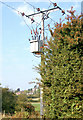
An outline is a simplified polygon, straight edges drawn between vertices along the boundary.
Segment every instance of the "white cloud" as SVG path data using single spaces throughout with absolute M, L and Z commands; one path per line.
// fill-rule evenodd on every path
M 29 6 L 27 5 L 22 5 L 18 7 L 17 10 L 21 12 L 24 12 L 28 15 L 32 13 L 33 13 L 33 12 Z
M 21 14 L 18 14 L 16 11 L 16 15 L 17 14 L 21 17 L 23 18 L 21 22 L 19 23 L 22 25 L 26 25 L 24 24 L 31 25 L 32 21 L 31 23 L 31 18 L 33 18 L 34 19 L 36 24 L 40 22 L 41 18 L 40 20 L 40 15 L 32 16 L 29 18 L 25 16 L 22 17 Z M 24 5 L 20 5 L 17 9 L 17 11 L 21 12 L 21 13 L 25 13 L 25 15 L 29 15 L 34 13 L 34 9 L 31 7 L 28 6 L 30 5 L 25 4 Z M 23 21 L 23 19 L 24 19 L 24 20 Z
M 25 13 L 25 15 L 28 15 L 33 13 L 33 10 L 27 5 L 22 5 L 18 7 L 17 10 L 18 11 L 22 13 Z M 32 23 L 29 21 L 31 20 L 24 16 L 23 17 L 23 18 L 25 21 L 24 23 L 23 19 L 20 24 L 23 25 L 25 25 L 25 22 L 28 24 Z M 19 14 L 20 16 L 21 18 L 21 14 Z

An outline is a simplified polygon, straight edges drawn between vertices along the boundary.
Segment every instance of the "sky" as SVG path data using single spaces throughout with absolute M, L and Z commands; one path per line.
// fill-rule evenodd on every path
M 0 41 L 0 67 L 0 82 L 2 85 L 2 87 L 7 87 L 13 90 L 15 90 L 18 88 L 20 88 L 22 90 L 26 90 L 34 87 L 34 84 L 29 84 L 29 82 L 33 81 L 37 82 L 36 79 L 37 78 L 41 78 L 41 77 L 37 72 L 37 71 L 33 69 L 35 65 L 36 67 L 41 61 L 41 57 L 35 57 L 30 51 L 30 43 L 28 39 L 30 38 L 31 40 L 31 35 L 30 33 L 32 28 L 36 29 L 36 26 L 40 23 L 38 27 L 39 29 L 41 22 L 41 16 L 38 16 L 34 17 L 35 21 L 35 23 L 31 24 L 31 20 L 25 17 L 22 18 L 17 12 L 0 3 Z M 5 2 L 7 4 L 13 7 L 21 12 L 23 12 L 27 15 L 34 13 L 34 8 L 22 0 L 18 2 L 15 0 L 12 1 L 14 2 L 7 1 L 9 2 Z M 51 17 L 45 21 L 45 36 L 50 37 L 50 33 L 49 33 L 47 25 L 50 24 L 51 27 L 54 27 L 54 23 L 59 21 L 60 18 L 64 19 L 65 17 L 66 16 L 62 16 L 61 11 L 54 11 L 48 15 Z M 80 0 L 78 3 L 78 0 L 73 2 L 67 2 L 69 1 L 62 2 L 58 0 L 57 4 L 63 9 L 66 11 L 71 8 L 72 5 L 76 11 L 76 15 L 77 13 L 79 15 L 81 11 L 81 4 Z M 48 9 L 48 7 L 53 8 L 52 4 L 50 4 L 49 0 L 48 1 L 46 0 L 46 2 L 42 0 L 32 0 L 30 3 L 30 0 L 29 1 L 29 3 L 37 8 L 39 7 L 42 10 Z M 53 2 L 55 1 L 53 0 L 52 0 Z M 25 22 L 23 20 L 24 18 Z M 25 23 L 26 21 L 27 25 Z M 4 0 L 2 1 L 4 2 Z M 25 0 L 27 1 L 29 0 Z

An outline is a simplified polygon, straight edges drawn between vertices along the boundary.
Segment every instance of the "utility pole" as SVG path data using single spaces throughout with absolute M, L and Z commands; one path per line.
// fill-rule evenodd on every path
M 55 4 L 54 8 L 52 8 L 47 10 L 39 11 L 39 12 L 30 15 L 25 15 L 26 17 L 28 17 L 28 18 L 32 16 L 38 15 L 38 14 L 41 14 L 41 40 L 44 46 L 44 40 L 45 40 L 45 37 L 44 37 L 44 21 L 46 19 L 45 17 L 49 18 L 49 16 L 47 16 L 50 12 L 54 12 L 54 10 L 56 11 L 56 10 L 61 10 L 64 15 L 66 13 L 60 7 Z M 43 118 L 44 113 L 43 113 L 43 97 L 42 94 L 43 94 L 43 88 L 40 86 L 40 117 Z M 41 61 L 42 61 L 42 56 L 41 56 Z M 35 42 L 34 40 L 33 42 Z M 34 52 L 35 54 L 37 54 Z M 33 20 L 34 23 L 34 20 Z M 39 83 L 42 84 L 42 83 Z M 55 6 L 56 6 L 56 7 Z M 41 81 L 40 81 L 41 82 Z
M 42 13 L 41 24 L 41 39 L 43 42 L 44 44 L 44 13 Z
M 43 95 L 42 94 L 43 94 L 43 88 L 40 86 L 40 117 L 43 118 L 43 114 L 45 114 L 43 113 Z M 41 16 L 43 17 L 41 18 L 41 39 L 43 44 L 44 44 L 44 38 L 46 38 L 44 37 L 44 13 L 43 12 Z M 41 56 L 41 61 L 42 61 L 42 56 Z M 40 81 L 41 82 L 41 81 Z M 42 83 L 41 84 L 42 84 Z

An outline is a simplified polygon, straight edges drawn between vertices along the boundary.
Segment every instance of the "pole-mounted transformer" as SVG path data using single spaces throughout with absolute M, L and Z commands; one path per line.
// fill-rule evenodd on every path
M 32 39 L 31 41 L 30 39 L 30 52 L 35 54 L 39 55 L 43 52 L 42 49 L 44 42 L 44 24 L 45 16 L 51 12 L 55 10 L 58 11 L 56 10 L 61 10 L 64 15 L 65 13 L 59 6 L 58 7 L 56 3 L 52 4 L 54 5 L 54 8 L 48 9 L 49 10 L 40 11 L 39 7 L 38 10 L 40 12 L 29 15 L 26 15 L 26 17 L 28 17 L 39 14 L 42 14 L 42 18 L 41 25 L 42 23 L 41 28 L 41 38 L 39 34 L 38 36 L 38 32 L 37 34 L 33 29 L 33 31 L 35 35 L 35 36 L 34 38 L 31 31 Z
M 40 54 L 42 51 L 43 41 L 38 39 L 34 40 L 31 40 L 30 43 L 30 52 L 37 54 Z
M 39 32 L 38 34 L 37 27 L 35 32 L 34 28 L 32 33 L 32 29 L 31 32 L 32 40 L 30 40 L 30 52 L 38 55 L 41 54 L 42 50 L 43 42 L 44 41 L 40 39 L 42 39 L 41 36 L 41 30 L 39 35 Z M 33 35 L 34 32 L 34 37 Z

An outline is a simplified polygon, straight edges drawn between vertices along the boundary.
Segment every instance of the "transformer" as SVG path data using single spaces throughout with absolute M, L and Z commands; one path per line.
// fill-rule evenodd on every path
M 43 40 L 31 40 L 30 43 L 30 52 L 33 53 L 37 54 L 41 54 L 42 50 L 43 42 Z

